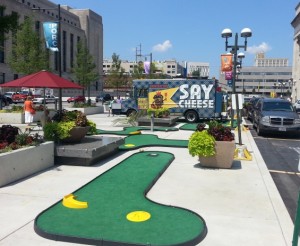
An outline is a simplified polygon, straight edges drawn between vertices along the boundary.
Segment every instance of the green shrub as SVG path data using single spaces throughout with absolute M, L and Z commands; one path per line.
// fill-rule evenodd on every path
M 194 157 L 195 156 L 201 156 L 205 157 L 214 156 L 215 154 L 215 141 L 214 137 L 210 135 L 207 131 L 208 130 L 204 130 L 202 131 L 197 131 L 193 133 L 189 139 L 188 149 L 190 154 Z
M 152 113 L 154 113 L 154 117 L 156 118 L 160 118 L 169 116 L 170 114 L 170 112 L 168 108 L 163 108 L 155 109 L 149 108 L 147 111 L 148 116 L 151 117 Z

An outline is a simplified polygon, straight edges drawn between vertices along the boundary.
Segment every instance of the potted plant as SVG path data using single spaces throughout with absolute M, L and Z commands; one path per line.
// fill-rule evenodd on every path
M 44 142 L 43 137 L 37 134 L 31 134 L 27 132 L 23 132 L 17 127 L 9 125 L 1 125 L 0 130 L 0 187 L 43 170 L 50 167 L 54 165 L 54 142 Z
M 63 110 L 60 114 L 59 112 L 52 118 L 52 122 L 46 123 L 43 129 L 44 131 L 44 136 L 46 140 L 51 140 L 56 142 L 60 141 L 69 143 L 73 143 L 80 142 L 84 136 L 88 133 L 92 134 L 96 133 L 96 124 L 93 122 L 87 119 L 86 115 L 81 112 L 76 110 L 70 111 Z
M 150 118 L 153 113 L 154 115 L 154 117 L 157 118 L 164 118 L 169 116 L 170 114 L 170 112 L 168 108 L 160 108 L 156 109 L 151 108 L 147 109 L 147 113 Z
M 202 166 L 210 167 L 225 168 L 231 168 L 234 157 L 235 146 L 234 135 L 231 131 L 231 128 L 224 126 L 220 123 L 216 121 L 210 121 L 207 128 L 205 124 L 203 123 L 198 124 L 196 132 L 191 135 L 188 146 L 189 152 L 192 156 L 198 156 Z

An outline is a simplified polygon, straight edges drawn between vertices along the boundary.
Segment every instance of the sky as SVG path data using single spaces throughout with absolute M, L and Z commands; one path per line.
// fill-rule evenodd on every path
M 295 9 L 300 0 L 258 0 L 246 1 L 226 0 L 153 0 L 149 1 L 139 0 L 51 0 L 51 2 L 79 9 L 91 9 L 102 17 L 104 36 L 103 58 L 111 59 L 113 53 L 117 54 L 121 60 L 136 61 L 136 50 L 141 48 L 141 54 L 146 56 L 149 60 L 148 54 L 152 53 L 152 60 L 160 61 L 174 59 L 178 62 L 184 61 L 197 62 L 207 62 L 210 66 L 210 77 L 218 77 L 221 63 L 220 56 L 227 53 L 225 49 L 225 40 L 221 36 L 222 29 L 228 28 L 232 30 L 234 36 L 229 39 L 229 45 L 233 45 L 235 32 L 239 34 L 238 45 L 244 45 L 244 38 L 240 38 L 240 33 L 243 28 L 250 28 L 252 32 L 252 37 L 248 39 L 248 45 L 247 52 L 240 48 L 239 52 L 244 52 L 243 66 L 253 66 L 256 52 L 265 52 L 265 58 L 288 58 L 290 67 L 293 63 L 293 38 L 294 30 L 291 23 L 295 16 Z

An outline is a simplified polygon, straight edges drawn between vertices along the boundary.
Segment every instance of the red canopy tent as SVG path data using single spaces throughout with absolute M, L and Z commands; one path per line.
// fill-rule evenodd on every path
M 84 89 L 83 87 L 75 83 L 61 77 L 48 71 L 44 70 L 41 71 L 30 75 L 28 75 L 23 77 L 3 84 L 0 84 L 0 87 L 16 87 L 37 88 L 47 88 L 58 89 L 67 88 L 80 89 Z M 59 108 L 61 111 L 62 107 L 62 99 L 60 95 L 59 100 Z M 44 91 L 44 99 L 45 97 L 45 89 Z
M 61 77 L 48 71 L 42 70 L 42 71 L 29 75 L 23 77 L 3 84 L 0 84 L 1 87 L 17 87 L 38 88 L 54 88 L 58 89 L 59 88 L 66 88 L 83 89 L 83 87 L 75 83 Z

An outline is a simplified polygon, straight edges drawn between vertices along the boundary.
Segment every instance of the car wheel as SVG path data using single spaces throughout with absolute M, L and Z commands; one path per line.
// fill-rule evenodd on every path
M 259 136 L 263 136 L 264 134 L 264 133 L 261 129 L 261 127 L 259 123 L 258 122 L 256 129 L 258 137 Z
M 194 123 L 198 121 L 198 115 L 195 111 L 191 110 L 189 112 L 188 110 L 185 114 L 185 120 L 189 123 Z

